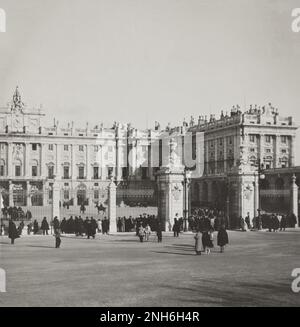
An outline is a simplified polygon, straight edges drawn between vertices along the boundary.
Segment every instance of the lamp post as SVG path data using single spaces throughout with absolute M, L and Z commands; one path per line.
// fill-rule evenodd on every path
M 261 159 L 258 159 L 257 165 L 258 181 L 258 210 L 259 224 L 259 229 L 261 229 L 261 213 L 262 209 L 261 198 L 261 194 L 260 190 L 261 186 L 261 181 L 265 179 L 264 170 L 264 165 L 265 164 L 261 163 Z
M 230 229 L 231 227 L 229 216 L 230 212 L 230 184 L 229 179 L 227 176 L 226 189 L 226 193 L 227 191 L 226 198 L 226 218 L 227 228 Z
M 188 222 L 189 204 L 189 188 L 191 176 L 191 171 L 185 169 L 184 174 L 184 232 L 186 232 L 188 231 L 188 227 L 187 220 Z

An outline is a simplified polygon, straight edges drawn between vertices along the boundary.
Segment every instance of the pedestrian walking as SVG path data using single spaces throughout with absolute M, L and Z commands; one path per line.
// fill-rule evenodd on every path
M 44 217 L 41 224 L 41 230 L 43 231 L 43 235 L 48 235 L 49 227 L 49 225 L 47 221 L 46 217 Z
M 286 215 L 282 215 L 282 217 L 280 223 L 280 231 L 284 231 L 286 230 L 287 220 Z
M 229 242 L 228 234 L 226 230 L 225 225 L 222 225 L 218 233 L 217 238 L 217 244 L 220 248 L 220 252 L 223 253 L 225 248 L 225 247 Z
M 142 242 L 144 241 L 145 234 L 145 230 L 142 225 L 139 227 L 138 235 L 141 243 Z
M 61 242 L 61 233 L 59 229 L 56 229 L 54 233 L 55 241 L 55 248 L 60 248 Z
M 33 232 L 35 236 L 38 232 L 39 230 L 39 225 L 37 221 L 38 220 L 34 220 L 33 227 Z
M 148 243 L 151 233 L 151 229 L 148 223 L 145 228 L 145 241 L 147 241 Z
M 11 239 L 11 244 L 14 244 L 15 239 L 19 238 L 20 237 L 15 224 L 12 220 L 9 221 L 8 234 L 8 238 Z
M 200 231 L 198 228 L 196 235 L 194 236 L 195 242 L 195 251 L 197 255 L 201 255 L 201 240 L 202 236 Z
M 156 232 L 157 232 L 158 243 L 161 243 L 162 241 L 162 230 L 160 222 L 157 223 L 157 228 Z
M 214 246 L 213 241 L 213 235 L 212 231 L 207 231 L 207 230 L 203 232 L 202 237 L 202 245 L 205 253 L 209 255 L 211 250 Z

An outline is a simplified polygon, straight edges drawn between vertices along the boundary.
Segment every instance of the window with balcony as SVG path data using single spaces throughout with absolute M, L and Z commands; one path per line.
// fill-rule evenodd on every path
M 286 144 L 287 142 L 287 137 L 285 136 L 281 136 L 281 143 Z
M 271 136 L 270 135 L 266 135 L 265 138 L 265 142 L 267 143 L 271 143 Z
M 48 177 L 49 179 L 53 179 L 54 177 L 54 166 L 48 166 Z
M 20 165 L 16 165 L 15 168 L 15 175 L 16 177 L 20 177 L 21 175 L 21 166 Z
M 97 200 L 95 201 L 99 200 L 99 191 L 100 190 L 96 189 L 94 191 L 94 200 Z
M 64 200 L 67 201 L 68 201 L 70 197 L 70 193 L 68 189 L 65 189 L 63 193 L 64 193 Z
M 32 166 L 32 177 L 37 177 L 38 171 L 38 167 L 36 166 Z
M 99 179 L 99 167 L 94 167 L 93 170 L 93 178 L 95 179 Z
M 249 135 L 249 139 L 251 143 L 254 143 L 255 141 L 255 135 L 251 134 L 253 135 Z
M 2 165 L 0 167 L 0 177 L 3 177 L 5 174 L 5 167 L 6 166 Z
M 122 178 L 125 179 L 128 177 L 128 171 L 127 167 L 122 167 Z
M 65 179 L 69 179 L 70 178 L 69 173 L 69 167 L 68 166 L 64 166 L 63 171 L 63 178 Z
M 84 173 L 84 167 L 83 166 L 79 166 L 78 171 L 78 178 L 80 179 L 84 179 L 85 178 Z

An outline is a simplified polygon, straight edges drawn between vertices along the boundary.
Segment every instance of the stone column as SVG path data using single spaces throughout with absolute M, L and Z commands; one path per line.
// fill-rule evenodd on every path
M 7 169 L 7 174 L 9 178 L 12 178 L 13 176 L 13 158 L 12 153 L 13 149 L 13 145 L 12 143 L 8 143 L 8 152 Z
M 55 216 L 56 217 L 59 219 L 60 219 L 60 204 L 59 206 L 60 200 L 60 188 L 59 184 L 55 178 L 52 188 L 53 192 L 52 209 L 52 218 L 53 220 Z
M 24 175 L 26 178 L 30 178 L 31 176 L 29 160 L 30 156 L 30 143 L 25 143 L 25 158 L 24 162 L 25 164 L 24 171 Z
M 86 173 L 85 171 L 86 178 L 87 180 L 91 180 L 92 177 L 91 174 L 90 157 L 90 145 L 86 145 Z
M 290 165 L 288 166 L 293 167 L 295 166 L 295 141 L 296 137 L 294 135 L 290 137 Z
M 291 193 L 291 211 L 297 218 L 297 222 L 298 220 L 298 187 L 296 183 L 296 176 L 294 175 L 292 176 Z
M 119 147 L 120 143 L 119 139 L 116 139 L 116 146 L 115 157 L 116 155 L 115 160 L 115 174 L 117 182 L 119 179 L 120 181 L 120 154 Z
M 115 233 L 117 232 L 116 217 L 116 186 L 113 180 L 113 176 L 108 187 L 108 216 L 110 223 L 110 230 L 109 228 L 110 233 Z
M 13 197 L 13 184 L 10 180 L 9 182 L 9 206 L 14 206 Z
M 76 175 L 76 168 L 75 151 L 75 145 L 71 145 L 71 165 L 70 169 L 71 167 L 70 175 L 72 176 L 70 176 L 73 181 L 76 180 L 77 176 Z
M 177 213 L 179 219 L 180 218 L 183 217 L 184 205 L 184 166 L 176 169 L 171 169 L 166 167 L 162 167 L 157 174 L 157 178 L 159 194 L 160 198 L 159 197 L 158 214 L 159 218 L 165 231 L 171 231 L 174 224 L 174 219 Z
M 260 206 L 261 201 L 260 203 L 259 185 L 259 176 L 256 176 L 255 174 L 254 189 L 254 216 L 255 218 L 258 214 L 258 210 L 261 209 Z
M 273 168 L 278 168 L 279 162 L 279 147 L 280 149 L 279 144 L 279 139 L 280 139 L 278 135 L 275 135 L 274 138 L 274 145 L 273 147 L 274 151 L 274 155 Z
M 46 167 L 45 163 L 46 161 L 45 155 L 46 157 L 45 152 L 45 144 L 41 143 L 40 146 L 41 146 L 40 161 L 40 176 L 43 178 L 45 178 L 47 174 L 46 171 Z
M 46 183 L 47 182 L 43 181 L 43 206 L 47 206 L 48 204 L 48 195 L 47 190 Z
M 30 183 L 28 180 L 26 183 L 26 204 L 27 206 L 31 206 L 32 205 L 31 200 Z
M 224 156 L 223 154 L 224 158 L 224 171 L 226 174 L 227 170 L 227 142 L 228 140 L 226 136 L 223 139 L 224 145 L 223 150 Z
M 60 159 L 61 155 L 60 150 L 60 145 L 58 144 L 56 144 L 56 159 L 55 172 L 56 178 L 61 178 L 60 171 L 61 171 L 60 168 Z

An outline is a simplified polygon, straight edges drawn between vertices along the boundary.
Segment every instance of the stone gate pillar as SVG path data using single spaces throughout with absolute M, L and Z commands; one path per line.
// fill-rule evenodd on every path
M 113 180 L 113 176 L 108 187 L 108 216 L 110 224 L 110 230 L 109 228 L 110 233 L 115 233 L 117 232 L 116 217 L 116 185 Z
M 298 212 L 298 187 L 296 183 L 296 178 L 295 173 L 292 177 L 291 192 L 291 211 L 297 218 L 297 225 L 299 225 Z
M 55 178 L 52 188 L 53 192 L 52 209 L 52 218 L 53 220 L 55 216 L 56 217 L 60 220 L 60 188 L 59 184 Z
M 158 217 L 166 231 L 171 231 L 174 223 L 174 219 L 177 213 L 179 219 L 184 217 L 184 168 L 176 169 L 166 168 L 162 168 L 157 172 L 158 192 Z

